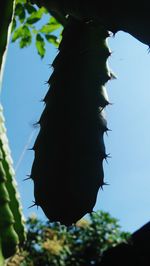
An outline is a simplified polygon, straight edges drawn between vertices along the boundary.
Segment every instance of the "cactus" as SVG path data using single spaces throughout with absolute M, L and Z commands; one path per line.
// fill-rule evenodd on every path
M 31 175 L 34 185 L 35 204 L 41 206 L 47 217 L 52 221 L 59 221 L 64 224 L 69 225 L 75 222 L 87 213 L 92 212 L 96 199 L 99 188 L 103 186 L 104 182 L 103 165 L 103 159 L 107 158 L 103 139 L 103 135 L 108 129 L 103 109 L 109 103 L 104 86 L 107 81 L 111 79 L 112 75 L 107 66 L 106 62 L 110 52 L 107 46 L 106 40 L 109 35 L 105 28 L 95 26 L 95 22 L 80 22 L 72 18 L 68 18 L 68 23 L 63 32 L 63 37 L 59 48 L 59 52 L 52 65 L 54 70 L 48 82 L 50 86 L 50 88 L 44 100 L 46 105 L 39 122 L 41 128 L 33 148 L 35 152 L 35 157 L 32 168 Z
M 13 255 L 17 250 L 19 246 L 24 242 L 25 238 L 25 230 L 21 207 L 18 194 L 16 185 L 14 179 L 14 174 L 13 165 L 9 148 L 8 140 L 6 135 L 6 131 L 4 123 L 3 110 L 0 104 L 0 266 L 4 265 L 5 259 Z M 0 35 L 2 36 L 0 44 L 0 90 L 2 86 L 2 80 L 4 69 L 6 54 L 8 47 L 11 30 L 12 24 L 12 20 L 14 12 L 15 6 L 15 0 L 7 0 L 2 3 L 0 11 Z
M 10 257 L 10 256 L 14 255 L 18 248 L 25 240 L 25 231 L 24 220 L 22 215 L 22 211 L 20 203 L 16 185 L 14 181 L 14 173 L 12 161 L 8 144 L 8 140 L 6 136 L 6 130 L 4 124 L 4 117 L 2 112 L 3 110 L 2 106 L 0 106 L 0 231 L 1 247 L 1 251 L 0 251 L 2 255 L 5 259 Z M 0 265 L 4 265 L 0 260 Z
M 24 227 L 25 222 L 24 218 L 22 214 L 22 210 L 20 202 L 20 197 L 17 188 L 17 184 L 15 179 L 14 178 L 15 173 L 13 167 L 13 163 L 11 157 L 11 155 L 6 134 L 6 129 L 4 123 L 5 122 L 3 114 L 3 109 L 1 105 L 0 108 L 0 125 L 1 123 L 0 132 L 0 147 L 2 155 L 2 165 L 4 169 L 6 175 L 6 179 L 5 183 L 7 191 L 9 195 L 10 201 L 9 206 L 13 215 L 15 221 L 14 226 L 14 228 L 19 238 L 19 242 L 20 246 L 25 240 L 26 236 L 25 229 L 25 225 Z
M 15 222 L 14 219 L 14 218 L 9 206 L 10 200 L 9 195 L 7 191 L 6 186 L 5 184 L 7 179 L 5 175 L 5 172 L 3 168 L 2 161 L 2 157 L 1 155 L 0 166 L 0 233 L 2 249 L 2 253 L 5 258 L 7 258 L 11 256 L 16 252 L 19 241 L 17 233 L 15 231 L 13 226 Z

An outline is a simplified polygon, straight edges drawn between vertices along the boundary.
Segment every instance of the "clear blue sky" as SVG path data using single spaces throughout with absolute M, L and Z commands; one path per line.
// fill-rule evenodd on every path
M 112 55 L 109 61 L 109 65 L 117 76 L 116 80 L 109 81 L 106 85 L 110 101 L 114 104 L 106 108 L 108 127 L 113 130 L 105 138 L 107 153 L 110 153 L 112 157 L 108 163 L 104 163 L 105 181 L 110 185 L 104 187 L 104 190 L 99 192 L 96 205 L 95 210 L 101 209 L 110 212 L 110 214 L 118 219 L 123 230 L 134 231 L 145 223 L 150 220 L 150 54 L 148 54 L 147 47 L 126 33 L 120 32 L 113 38 L 109 38 L 109 45 L 112 51 Z M 48 88 L 44 83 L 47 81 L 52 71 L 49 66 L 56 54 L 57 50 L 51 45 L 47 46 L 47 51 L 44 60 L 40 59 L 34 46 L 20 50 L 18 44 L 10 44 L 5 71 L 2 93 L 2 102 L 4 109 L 9 140 L 15 167 L 18 165 L 16 175 L 17 181 L 26 218 L 31 213 L 35 213 L 40 217 L 45 218 L 41 210 L 36 208 L 28 209 L 34 199 L 33 192 L 33 185 L 31 181 L 21 181 L 30 173 L 33 157 L 33 152 L 29 151 L 23 152 L 32 136 L 29 148 L 33 145 L 38 129 L 33 129 L 33 124 L 38 120 L 43 109 L 43 105 L 40 101 L 44 96 Z M 18 164 L 21 154 L 24 155 L 19 165 Z

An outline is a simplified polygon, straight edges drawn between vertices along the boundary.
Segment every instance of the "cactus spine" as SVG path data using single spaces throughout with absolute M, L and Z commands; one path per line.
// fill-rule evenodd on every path
M 59 52 L 52 65 L 54 70 L 48 82 L 50 86 L 50 88 L 44 100 L 46 105 L 39 122 L 41 128 L 33 148 L 35 152 L 35 157 L 32 168 L 31 177 L 34 182 L 34 186 L 35 204 L 41 206 L 47 217 L 52 221 L 59 221 L 64 224 L 69 225 L 75 222 L 87 213 L 92 212 L 96 199 L 99 188 L 104 185 L 103 160 L 107 157 L 104 144 L 103 135 L 108 129 L 103 109 L 109 103 L 105 88 L 105 84 L 112 76 L 107 66 L 107 62 L 110 52 L 107 46 L 106 40 L 109 35 L 107 30 L 102 27 L 97 27 L 94 22 L 81 22 L 69 17 L 67 26 L 64 28 L 62 41 L 59 48 Z

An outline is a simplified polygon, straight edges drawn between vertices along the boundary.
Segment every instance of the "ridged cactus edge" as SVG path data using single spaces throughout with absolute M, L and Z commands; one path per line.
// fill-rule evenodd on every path
M 7 180 L 4 169 L 2 163 L 2 158 L 1 156 L 0 165 L 0 235 L 1 239 L 2 253 L 5 259 L 11 256 L 16 252 L 19 241 L 17 233 L 15 231 L 13 226 L 15 221 L 14 222 L 14 218 L 9 206 L 10 200 L 8 192 L 6 188 L 6 180 Z
M 16 183 L 14 177 L 14 173 L 13 164 L 8 143 L 8 140 L 6 134 L 6 130 L 4 122 L 5 122 L 3 114 L 3 109 L 0 105 L 0 228 L 1 250 L 2 254 L 5 259 L 15 254 L 18 249 L 20 245 L 22 245 L 25 240 L 26 236 L 25 224 L 20 201 L 19 194 Z

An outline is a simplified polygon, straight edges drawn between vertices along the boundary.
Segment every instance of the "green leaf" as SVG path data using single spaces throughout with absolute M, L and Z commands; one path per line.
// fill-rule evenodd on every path
M 46 33 L 47 34 L 52 32 L 56 30 L 60 27 L 60 24 L 54 24 L 50 23 L 52 24 L 49 23 L 45 25 L 40 29 L 41 34 L 42 33 Z
M 37 11 L 37 9 L 32 5 L 28 3 L 27 2 L 24 6 L 28 13 L 28 14 L 32 14 L 32 13 Z
M 22 36 L 30 36 L 31 34 L 29 28 L 25 25 L 23 26 L 22 27 Z
M 57 48 L 58 46 L 60 42 L 60 41 L 57 36 L 53 35 L 50 35 L 46 34 L 45 36 L 48 42 L 55 45 Z
M 18 39 L 20 38 L 24 38 L 24 40 L 27 39 L 28 41 L 27 42 L 29 43 L 29 39 L 31 39 L 31 33 L 29 29 L 26 25 L 20 27 L 15 31 L 14 32 L 14 33 L 12 37 L 12 42 L 14 42 Z
M 32 13 L 31 16 L 29 16 L 26 22 L 26 23 L 31 24 L 33 24 L 37 22 L 41 19 L 43 15 L 46 11 L 46 9 L 42 7 L 43 8 L 41 8 L 38 10 Z
M 20 46 L 20 48 L 22 48 L 26 47 L 30 45 L 32 41 L 32 36 L 30 31 L 28 27 L 24 25 L 23 28 L 23 32 L 22 37 L 19 44 Z
M 49 22 L 51 24 L 56 24 L 60 26 L 60 23 L 52 16 L 51 15 Z
M 20 3 L 19 2 L 16 6 L 15 11 L 15 16 L 19 16 L 18 17 L 21 23 L 24 22 L 26 16 L 24 6 Z
M 36 46 L 38 53 L 41 57 L 42 59 L 44 57 L 45 53 L 45 43 L 43 37 L 39 34 L 37 34 L 36 39 Z
M 14 42 L 19 38 L 22 36 L 22 27 L 20 27 L 16 29 L 13 34 L 12 38 L 12 42 Z
M 20 48 L 22 48 L 26 47 L 30 45 L 32 41 L 32 37 L 31 36 L 27 36 L 22 38 L 21 39 L 19 44 L 20 46 Z

